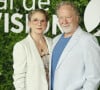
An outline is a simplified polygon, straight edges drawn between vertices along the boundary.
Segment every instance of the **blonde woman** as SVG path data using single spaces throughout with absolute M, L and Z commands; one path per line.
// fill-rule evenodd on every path
M 48 86 L 49 78 L 48 80 L 49 64 L 49 58 L 51 53 L 50 49 L 51 51 L 52 40 L 49 38 L 43 35 L 43 33 L 46 29 L 48 20 L 48 16 L 47 12 L 42 9 L 38 9 L 31 11 L 28 15 L 28 24 L 30 28 L 30 32 L 26 38 L 19 42 L 15 44 L 13 52 L 13 58 L 14 62 L 13 64 L 14 72 L 13 76 L 15 89 L 18 90 L 48 90 Z

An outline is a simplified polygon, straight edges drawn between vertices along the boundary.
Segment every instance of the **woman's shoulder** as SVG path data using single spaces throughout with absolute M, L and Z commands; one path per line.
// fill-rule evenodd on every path
M 50 42 L 52 42 L 52 38 L 50 37 L 45 36 L 45 39 L 49 41 Z
M 26 36 L 25 38 L 15 43 L 14 47 L 21 46 L 25 46 L 26 43 L 27 45 L 28 41 Z

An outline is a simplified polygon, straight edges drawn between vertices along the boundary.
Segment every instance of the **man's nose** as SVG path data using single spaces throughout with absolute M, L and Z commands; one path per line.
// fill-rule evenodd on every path
M 68 23 L 68 22 L 67 18 L 63 18 L 63 23 L 66 23 L 64 24 Z

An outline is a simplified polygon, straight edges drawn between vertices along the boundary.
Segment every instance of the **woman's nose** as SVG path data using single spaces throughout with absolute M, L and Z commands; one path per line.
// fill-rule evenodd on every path
M 41 20 L 38 20 L 38 25 L 41 25 Z

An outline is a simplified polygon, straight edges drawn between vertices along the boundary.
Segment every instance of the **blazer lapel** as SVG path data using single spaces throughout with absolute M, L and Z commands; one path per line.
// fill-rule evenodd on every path
M 41 64 L 43 68 L 44 67 L 43 64 L 42 60 L 40 56 L 37 48 L 34 41 L 31 37 L 29 33 L 27 40 L 28 39 L 30 47 L 31 47 L 31 52 L 33 53 L 32 57 L 33 56 L 38 64 L 39 65 L 41 66 Z
M 44 65 L 41 58 L 37 48 L 34 41 L 31 37 L 32 36 L 28 35 L 27 40 L 30 42 L 28 44 L 30 48 L 30 51 L 33 53 L 30 53 L 32 57 L 33 61 L 34 60 L 36 68 L 34 69 L 36 70 L 35 73 L 36 71 L 35 78 L 38 78 L 35 80 L 39 80 L 36 82 L 41 82 L 42 84 L 39 86 L 36 87 L 40 87 L 47 86 L 48 88 L 47 83 L 47 82 L 45 78 L 47 78 L 45 76 L 45 72 Z M 40 73 L 42 75 L 42 79 L 41 80 Z M 32 70 L 33 70 L 33 69 L 32 68 Z M 43 83 L 43 82 L 44 82 L 45 83 Z
M 81 31 L 82 31 L 80 27 L 78 27 L 78 28 L 74 34 L 69 41 L 67 45 L 62 53 L 57 65 L 56 69 L 58 69 L 61 64 L 62 64 L 64 60 L 66 60 L 68 53 L 72 50 L 74 46 L 76 46 L 77 43 L 80 38 L 81 34 L 80 36 Z
M 36 46 L 34 41 L 31 37 L 29 33 L 27 40 L 28 39 L 30 47 L 31 47 L 31 52 L 35 54 L 33 55 L 36 61 L 40 66 L 44 67 L 44 65 L 42 61 L 41 57 Z M 49 53 L 51 53 L 50 50 L 51 50 L 51 46 L 49 41 L 47 37 L 44 36 L 45 39 L 49 50 Z
M 50 41 L 49 40 L 45 35 L 44 37 L 46 41 L 49 52 L 50 56 L 51 54 L 51 50 L 52 42 Z

